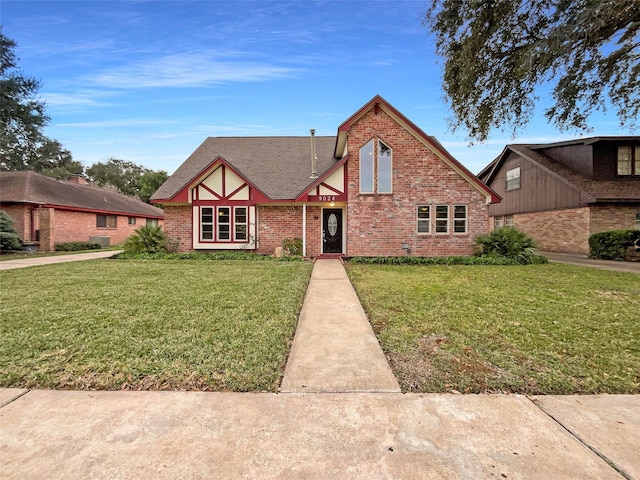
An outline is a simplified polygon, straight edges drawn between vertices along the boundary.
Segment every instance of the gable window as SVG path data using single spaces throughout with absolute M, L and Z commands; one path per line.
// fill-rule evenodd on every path
M 382 193 L 392 193 L 392 149 L 383 142 L 377 139 L 373 139 L 368 142 L 360 149 L 359 166 L 359 191 L 361 194 Z
M 117 228 L 117 216 L 113 215 L 96 215 L 96 226 L 99 228 Z
M 640 146 L 630 147 L 632 146 L 618 146 L 617 165 L 617 174 L 620 176 L 640 175 Z
M 516 190 L 520 188 L 520 167 L 517 167 L 506 171 L 506 191 Z
M 449 213 L 449 205 L 437 205 L 435 212 L 435 233 L 448 233 Z
M 417 233 L 430 233 L 430 205 L 417 205 Z
M 244 242 L 248 240 L 248 207 L 240 207 L 221 206 L 217 207 L 200 207 L 200 240 L 212 242 L 233 242 L 237 241 Z
M 467 207 L 464 205 L 455 205 L 454 208 L 454 216 L 453 221 L 454 233 L 467 233 Z

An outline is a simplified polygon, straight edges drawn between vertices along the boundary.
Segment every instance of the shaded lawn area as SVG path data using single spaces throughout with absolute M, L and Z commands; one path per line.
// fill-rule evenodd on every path
M 404 392 L 505 392 L 543 394 L 640 393 L 640 276 L 569 265 L 550 264 L 522 266 L 395 266 L 347 265 L 347 271 Z
M 96 260 L 6 271 L 2 271 L 0 315 L 0 387 L 75 389 L 156 389 L 254 391 L 277 391 L 312 268 L 309 262 L 216 261 L 212 262 Z

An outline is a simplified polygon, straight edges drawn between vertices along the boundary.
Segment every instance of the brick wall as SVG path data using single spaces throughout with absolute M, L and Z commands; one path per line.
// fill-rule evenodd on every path
M 472 253 L 475 235 L 488 232 L 488 213 L 485 196 L 476 189 L 380 109 L 370 111 L 353 126 L 349 133 L 348 147 L 351 157 L 348 170 L 348 202 L 347 213 L 348 221 L 347 256 L 400 256 L 406 254 L 402 244 L 408 244 L 411 256 L 436 256 L 467 255 Z M 375 136 L 393 149 L 393 194 L 359 194 L 359 148 Z M 453 205 L 466 205 L 468 213 L 467 234 L 417 234 L 416 207 L 423 204 L 428 205 L 450 205 L 450 218 Z
M 550 211 L 514 214 L 514 227 L 526 233 L 537 242 L 539 249 L 551 252 L 582 254 L 588 254 L 589 250 L 588 243 L 590 228 L 590 211 L 588 207 L 576 208 Z
M 193 250 L 192 210 L 192 206 L 179 206 L 163 205 L 165 226 L 165 232 L 170 240 L 174 242 L 178 245 L 178 251 L 183 252 Z
M 601 205 L 591 207 L 591 223 L 590 232 L 591 234 L 609 230 L 626 229 L 640 229 L 640 223 L 636 222 L 636 217 L 640 209 L 640 205 Z
M 18 233 L 20 239 L 26 242 L 28 242 L 36 239 L 34 238 L 30 238 L 30 226 L 31 220 L 30 207 L 23 205 L 17 205 L 1 204 L 0 209 L 4 211 L 12 218 L 15 231 Z
M 257 209 L 257 253 L 270 254 L 274 252 L 275 248 L 282 245 L 282 241 L 286 238 L 292 239 L 302 237 L 302 205 L 298 206 L 262 206 Z

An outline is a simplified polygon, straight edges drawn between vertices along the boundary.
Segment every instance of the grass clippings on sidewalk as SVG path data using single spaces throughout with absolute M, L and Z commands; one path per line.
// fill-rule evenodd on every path
M 267 262 L 237 261 L 227 262 L 94 260 L 2 272 L 0 319 L 0 387 L 75 389 L 153 389 L 255 391 L 277 391 L 312 267 L 307 262 Z
M 505 392 L 543 394 L 640 393 L 640 276 L 568 265 L 551 264 L 507 267 L 479 266 L 389 266 L 347 265 L 349 275 L 404 392 Z

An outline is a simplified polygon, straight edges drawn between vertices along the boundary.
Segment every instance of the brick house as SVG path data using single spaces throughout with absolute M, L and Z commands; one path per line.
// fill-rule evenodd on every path
M 161 209 L 117 192 L 88 185 L 84 177 L 76 176 L 69 181 L 61 181 L 30 171 L 3 172 L 0 175 L 0 210 L 7 212 L 14 222 L 14 226 L 24 243 L 37 245 L 40 251 L 53 251 L 57 243 L 80 241 L 90 241 L 91 237 L 99 237 L 103 244 L 117 245 L 121 243 L 139 227 L 147 223 L 163 225 L 163 213 Z
M 502 197 L 502 202 L 488 206 L 493 226 L 513 225 L 536 240 L 543 251 L 584 254 L 589 254 L 588 238 L 591 234 L 614 229 L 640 228 L 640 137 L 636 136 L 614 137 L 593 137 L 557 143 L 533 145 L 507 145 L 501 154 L 479 173 L 478 177 Z
M 357 256 L 443 256 L 472 254 L 475 235 L 488 231 L 488 205 L 500 200 L 496 194 L 450 155 L 436 139 L 427 135 L 380 96 L 376 96 L 339 126 L 336 136 L 315 136 L 312 129 L 310 137 L 277 137 L 207 138 L 151 198 L 153 202 L 162 205 L 165 213 L 165 230 L 168 236 L 179 242 L 180 250 L 246 249 L 269 254 L 286 239 L 301 238 L 304 256 L 336 255 Z

